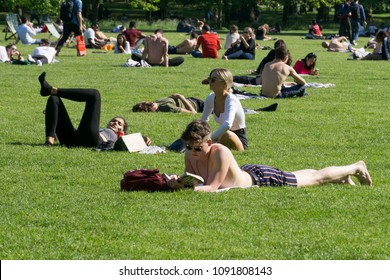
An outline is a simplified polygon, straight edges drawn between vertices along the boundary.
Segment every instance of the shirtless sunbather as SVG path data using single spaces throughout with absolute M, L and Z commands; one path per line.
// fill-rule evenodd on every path
M 288 57 L 288 52 L 286 46 L 282 46 L 275 49 L 275 59 L 265 65 L 262 72 L 261 81 L 262 87 L 261 91 L 261 95 L 266 97 L 273 98 L 285 98 L 298 96 L 299 97 L 306 95 L 305 89 L 306 81 L 290 66 L 286 64 Z M 289 75 L 294 79 L 295 83 L 284 83 Z
M 144 49 L 141 57 L 136 54 L 132 54 L 132 59 L 136 61 L 144 60 L 152 66 L 163 66 L 167 67 L 172 66 L 179 66 L 184 62 L 184 58 L 180 56 L 170 59 L 168 57 L 168 45 L 169 43 L 167 39 L 163 37 L 163 30 L 157 29 L 153 35 L 147 36 L 144 40 Z
M 246 164 L 240 167 L 229 148 L 217 143 L 212 143 L 211 136 L 211 129 L 208 123 L 199 120 L 195 120 L 188 125 L 182 136 L 182 140 L 186 142 L 187 148 L 185 155 L 185 171 L 201 176 L 204 179 L 205 185 L 197 186 L 193 187 L 195 191 L 214 192 L 221 189 L 234 188 L 245 188 L 256 185 L 273 187 L 280 186 L 303 187 L 329 183 L 355 185 L 352 179 L 355 176 L 361 185 L 365 185 L 372 186 L 372 181 L 364 161 L 358 161 L 352 164 L 343 166 L 331 166 L 319 170 L 309 169 L 287 172 L 268 166 L 256 164 Z M 171 175 L 171 179 L 167 182 L 172 188 L 176 189 L 185 188 L 177 175 Z
M 322 47 L 326 48 L 329 51 L 336 52 L 340 52 L 355 51 L 356 49 L 352 47 L 351 43 L 350 43 L 346 37 L 343 36 L 339 37 L 333 37 L 329 43 L 325 41 L 322 42 Z

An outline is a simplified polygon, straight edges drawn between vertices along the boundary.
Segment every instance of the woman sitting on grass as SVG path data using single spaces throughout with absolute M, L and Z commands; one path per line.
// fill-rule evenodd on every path
M 385 47 L 383 42 L 388 41 L 384 39 L 388 36 L 386 32 L 382 30 L 379 30 L 376 34 L 374 40 L 375 43 L 373 43 L 374 47 L 374 48 L 373 52 L 361 58 L 361 60 L 387 60 L 387 57 L 384 51 Z
M 173 94 L 166 98 L 160 99 L 153 102 L 146 101 L 135 104 L 132 109 L 133 112 L 165 112 L 182 113 L 186 113 L 193 114 L 199 112 L 203 112 L 204 102 L 201 100 L 193 97 L 187 98 L 180 94 Z
M 266 35 L 268 32 L 269 34 L 270 29 L 268 24 L 264 24 L 260 26 L 259 26 L 256 31 L 256 40 L 262 40 L 266 41 L 268 40 L 272 40 L 272 37 Z
M 300 60 L 297 60 L 294 66 L 293 67 L 297 74 L 312 75 L 318 75 L 319 73 L 317 69 L 315 67 L 317 59 L 317 55 L 315 53 L 311 52 L 312 53 L 307 54 L 305 58 Z
M 223 59 L 227 60 L 232 59 L 248 59 L 253 60 L 255 59 L 256 43 L 255 39 L 254 38 L 254 34 L 252 28 L 248 27 L 246 27 L 243 32 L 243 33 L 239 38 L 238 40 L 237 40 L 231 44 L 231 48 L 226 51 L 222 58 Z
M 129 42 L 126 39 L 125 35 L 121 33 L 119 34 L 118 34 L 116 43 L 115 44 L 114 53 L 117 54 L 131 54 L 131 50 Z
M 73 147 L 77 146 L 86 147 L 97 147 L 110 141 L 114 142 L 127 131 L 128 126 L 124 118 L 120 116 L 113 117 L 104 129 L 100 129 L 101 100 L 99 91 L 95 89 L 63 88 L 55 88 L 45 81 L 46 74 L 44 71 L 38 78 L 41 85 L 40 96 L 49 96 L 47 102 L 45 114 L 46 140 L 45 145 L 50 146 L 54 144 L 56 137 L 60 143 L 68 147 Z M 85 102 L 85 108 L 79 126 L 75 129 L 68 114 L 62 99 L 66 99 L 78 102 Z M 150 138 L 144 137 L 146 144 L 150 146 Z
M 202 82 L 204 84 L 208 83 L 210 88 L 213 92 L 208 95 L 205 101 L 204 110 L 202 114 L 202 121 L 208 122 L 212 113 L 216 122 L 220 124 L 219 128 L 212 134 L 212 138 L 213 142 L 217 142 L 231 149 L 242 151 L 248 148 L 248 141 L 246 133 L 245 113 L 239 100 L 235 95 L 231 93 L 231 89 L 233 81 L 233 76 L 229 70 L 222 68 L 217 68 L 212 70 L 208 79 Z

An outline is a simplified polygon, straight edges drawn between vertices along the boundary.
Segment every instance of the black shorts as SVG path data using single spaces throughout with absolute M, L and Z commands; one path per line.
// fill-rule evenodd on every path
M 245 150 L 248 149 L 248 141 L 246 133 L 246 128 L 241 128 L 243 129 L 239 129 L 234 131 L 231 131 L 236 134 L 241 142 Z

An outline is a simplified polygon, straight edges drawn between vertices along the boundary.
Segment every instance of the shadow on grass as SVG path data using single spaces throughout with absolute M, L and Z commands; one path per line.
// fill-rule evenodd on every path
M 45 147 L 45 144 L 43 143 L 30 143 L 14 142 L 9 142 L 11 143 L 6 143 L 6 145 L 19 146 L 23 146 L 40 147 Z M 58 145 L 54 145 L 52 146 L 56 146 Z

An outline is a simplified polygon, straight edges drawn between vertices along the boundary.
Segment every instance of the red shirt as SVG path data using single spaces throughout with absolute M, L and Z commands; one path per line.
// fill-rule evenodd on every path
M 321 27 L 317 24 L 316 24 L 312 26 L 312 31 L 314 35 L 322 36 L 320 28 Z
M 296 74 L 312 74 L 310 73 L 314 70 L 310 69 L 305 69 L 304 64 L 302 61 L 303 60 L 297 60 L 294 66 L 293 65 L 294 70 L 298 73 Z
M 198 37 L 198 44 L 200 44 L 202 48 L 202 57 L 205 58 L 218 58 L 218 46 L 220 46 L 220 41 L 218 35 L 216 34 L 211 33 L 207 32 Z
M 134 47 L 135 44 L 137 39 L 141 36 L 142 32 L 136 29 L 128 29 L 122 32 L 125 36 L 127 41 L 130 43 L 130 47 Z

